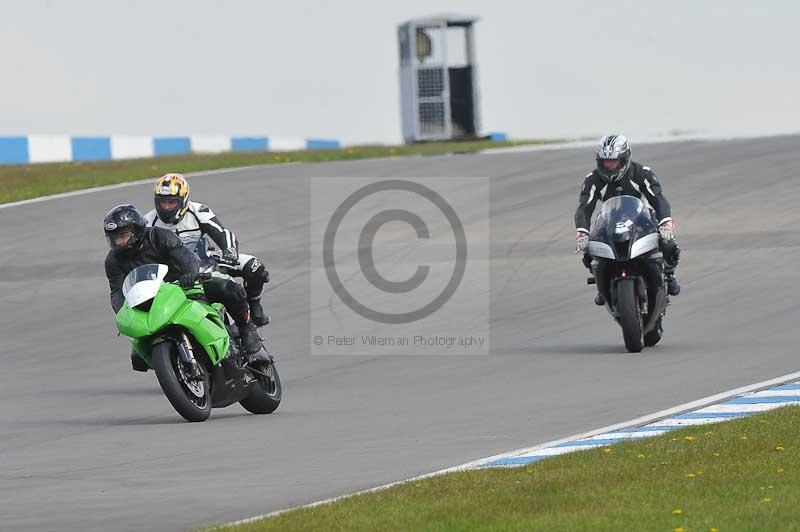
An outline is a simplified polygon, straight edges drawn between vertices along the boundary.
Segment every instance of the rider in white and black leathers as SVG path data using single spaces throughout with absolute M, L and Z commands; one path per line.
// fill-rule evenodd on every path
M 587 251 L 591 217 L 598 199 L 604 201 L 614 196 L 628 195 L 640 198 L 644 197 L 655 212 L 660 236 L 660 248 L 664 258 L 664 273 L 670 295 L 677 295 L 680 291 L 680 286 L 675 275 L 675 270 L 678 264 L 680 253 L 675 237 L 675 226 L 671 212 L 671 206 L 663 194 L 661 185 L 656 175 L 650 167 L 641 165 L 631 160 L 631 149 L 626 137 L 619 135 L 609 135 L 602 138 L 596 152 L 596 169 L 585 177 L 579 197 L 579 205 L 575 213 L 576 239 L 576 252 L 584 252 L 584 264 L 589 268 L 592 260 Z M 603 304 L 602 299 L 598 296 L 598 304 Z
M 156 208 L 145 215 L 148 227 L 161 227 L 173 231 L 180 238 L 184 245 L 202 257 L 207 255 L 208 236 L 219 250 L 219 271 L 243 278 L 252 321 L 257 326 L 265 325 L 270 322 L 263 310 L 260 301 L 264 284 L 269 281 L 269 275 L 261 261 L 255 256 L 239 253 L 237 239 L 234 233 L 226 229 L 208 206 L 189 199 L 189 183 L 183 175 L 171 173 L 158 178 L 155 186 L 154 203 Z

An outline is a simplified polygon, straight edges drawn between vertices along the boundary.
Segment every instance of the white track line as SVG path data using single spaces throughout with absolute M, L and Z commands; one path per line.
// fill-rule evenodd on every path
M 335 502 L 342 499 L 383 490 L 399 485 L 416 481 L 447 473 L 468 470 L 501 458 L 511 458 L 529 454 L 547 448 L 547 453 L 559 454 L 583 448 L 584 446 L 564 447 L 550 450 L 553 446 L 571 441 L 587 439 L 609 432 L 645 425 L 680 414 L 700 409 L 731 398 L 800 379 L 800 372 L 796 372 L 709 396 L 637 418 L 531 447 L 503 453 L 430 473 L 356 492 L 311 503 L 255 516 L 226 524 L 221 526 L 234 526 L 280 515 L 293 510 L 311 508 Z M 725 417 L 711 419 L 695 419 L 679 420 L 681 425 L 690 425 L 726 421 Z M 673 425 L 678 423 L 665 423 L 665 425 Z
M 799 403 L 795 401 L 789 402 L 766 403 L 756 404 L 721 404 L 709 406 L 698 411 L 698 413 L 729 413 L 733 414 L 740 413 L 757 413 L 767 411 L 781 406 L 796 405 Z
M 800 389 L 795 390 L 765 390 L 746 395 L 748 397 L 800 397 Z
M 633 139 L 632 146 L 644 145 L 683 142 L 703 142 L 726 141 L 767 138 L 793 135 L 797 133 L 750 134 L 696 133 L 692 134 L 677 135 L 665 137 L 645 137 L 638 139 Z M 489 148 L 475 153 L 490 154 L 505 154 L 522 153 L 563 149 L 571 149 L 597 146 L 600 136 L 596 139 L 569 141 L 561 143 L 543 144 L 534 144 L 493 148 Z

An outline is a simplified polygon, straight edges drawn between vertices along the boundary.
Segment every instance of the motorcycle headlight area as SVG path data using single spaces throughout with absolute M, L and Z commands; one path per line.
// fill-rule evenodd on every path
M 134 285 L 128 292 L 126 296 L 126 301 L 129 307 L 133 308 L 137 308 L 141 310 L 148 310 L 150 305 L 155 297 L 162 283 L 162 280 L 147 280 L 145 281 L 141 281 Z M 148 308 L 142 308 L 146 302 Z

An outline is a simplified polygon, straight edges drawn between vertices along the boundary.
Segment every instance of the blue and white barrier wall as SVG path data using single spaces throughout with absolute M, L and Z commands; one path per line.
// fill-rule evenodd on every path
M 75 161 L 90 161 L 139 158 L 190 153 L 216 153 L 234 151 L 283 151 L 325 149 L 336 149 L 342 146 L 340 141 L 331 139 L 256 136 L 181 136 L 161 137 L 116 135 L 109 136 L 27 135 L 25 136 L 0 136 L 0 164 L 18 164 Z

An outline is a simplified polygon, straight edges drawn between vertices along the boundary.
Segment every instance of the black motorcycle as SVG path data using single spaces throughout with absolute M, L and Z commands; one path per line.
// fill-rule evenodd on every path
M 589 284 L 597 283 L 599 293 L 612 317 L 621 325 L 626 348 L 631 352 L 639 352 L 646 346 L 653 346 L 659 342 L 663 334 L 662 323 L 669 301 L 663 274 L 663 257 L 659 249 L 659 232 L 653 213 L 639 198 L 625 195 L 608 199 L 603 205 L 591 231 L 588 251 L 592 258 L 592 269 L 594 276 L 588 280 Z

